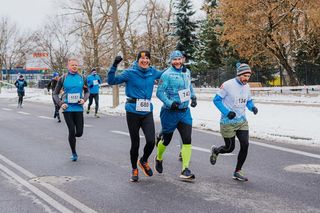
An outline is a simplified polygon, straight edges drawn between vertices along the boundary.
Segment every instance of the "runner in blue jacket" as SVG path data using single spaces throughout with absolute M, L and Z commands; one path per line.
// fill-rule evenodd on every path
M 95 68 L 91 70 L 91 74 L 88 76 L 87 77 L 87 82 L 90 92 L 89 101 L 86 113 L 89 114 L 90 110 L 90 106 L 92 105 L 93 101 L 94 98 L 95 102 L 95 117 L 99 118 L 98 112 L 99 106 L 99 89 L 100 85 L 102 82 L 100 77 L 97 73 L 96 69 Z
M 23 108 L 22 106 L 23 98 L 25 95 L 25 91 L 24 87 L 28 86 L 27 85 L 27 83 L 24 78 L 23 75 L 20 75 L 18 79 L 14 83 L 17 89 L 18 97 L 18 104 L 17 108 Z
M 247 83 L 251 75 L 251 70 L 248 64 L 242 63 L 237 63 L 237 77 L 224 82 L 213 100 L 214 103 L 221 113 L 220 126 L 220 131 L 226 145 L 217 148 L 212 145 L 211 152 L 210 161 L 213 166 L 216 163 L 218 155 L 221 153 L 229 153 L 233 151 L 235 147 L 235 137 L 236 135 L 240 143 L 240 151 L 239 151 L 237 164 L 233 175 L 233 179 L 244 181 L 248 181 L 241 170 L 247 156 L 249 141 L 249 128 L 245 113 L 246 107 L 255 114 L 257 114 L 258 110 L 255 106 L 252 99 L 250 91 L 250 87 Z
M 77 161 L 78 157 L 76 150 L 76 137 L 81 137 L 83 133 L 84 124 L 83 113 L 83 106 L 85 102 L 89 96 L 89 92 L 86 79 L 82 75 L 78 73 L 78 69 L 79 63 L 77 59 L 68 59 L 68 73 L 62 76 L 59 80 L 56 86 L 53 94 L 55 102 L 63 109 L 63 113 L 69 132 L 68 138 L 70 147 L 72 152 L 71 161 Z M 64 92 L 61 99 L 59 97 L 60 92 L 63 87 Z
M 121 56 L 116 57 L 112 66 L 108 73 L 108 84 L 112 85 L 125 83 L 125 93 L 128 98 L 125 106 L 127 123 L 130 135 L 131 143 L 130 155 L 132 168 L 132 172 L 130 181 L 135 182 L 139 180 L 137 165 L 137 160 L 139 165 L 146 176 L 152 176 L 153 172 L 148 163 L 148 159 L 154 149 L 155 141 L 155 129 L 153 117 L 153 105 L 151 101 L 155 80 L 159 79 L 162 73 L 154 68 L 150 66 L 150 51 L 142 51 L 138 53 L 137 59 L 132 67 L 125 70 L 120 74 L 116 76 L 115 73 L 118 65 L 122 60 Z M 145 135 L 146 143 L 143 156 L 138 160 L 139 153 L 140 137 L 139 133 L 140 127 Z
M 194 107 L 197 105 L 196 97 L 191 82 L 191 72 L 183 66 L 184 56 L 180 51 L 173 51 L 170 56 L 171 67 L 166 70 L 161 77 L 157 91 L 157 96 L 163 103 L 160 114 L 162 130 L 162 137 L 157 145 L 157 155 L 155 158 L 155 168 L 157 172 L 162 173 L 163 169 L 162 163 L 163 161 L 163 155 L 172 138 L 175 129 L 178 129 L 183 143 L 181 150 L 182 160 L 182 170 L 180 178 L 186 180 L 191 180 L 195 179 L 195 175 L 190 172 L 189 165 L 191 154 L 191 145 L 192 123 L 192 119 L 189 106 L 191 99 L 191 106 Z

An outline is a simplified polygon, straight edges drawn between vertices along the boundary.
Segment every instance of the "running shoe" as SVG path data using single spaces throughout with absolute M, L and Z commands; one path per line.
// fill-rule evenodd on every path
M 139 178 L 138 175 L 138 169 L 132 169 L 132 173 L 130 179 L 131 182 L 137 182 Z
M 195 175 L 191 173 L 191 171 L 187 168 L 185 168 L 181 173 L 180 178 L 184 180 L 193 180 L 195 179 Z
M 233 179 L 240 181 L 248 181 L 248 178 L 244 176 L 244 174 L 241 170 L 237 170 L 239 171 L 234 172 L 233 177 Z
M 71 157 L 69 158 L 73 161 L 77 161 L 78 157 L 76 153 L 73 153 Z
M 211 150 L 210 163 L 213 165 L 215 165 L 216 162 L 218 157 L 218 152 L 216 147 L 215 146 L 214 144 L 211 148 Z
M 138 165 L 139 165 L 143 172 L 146 176 L 151 177 L 153 174 L 153 172 L 148 163 L 149 162 L 145 162 L 141 161 L 141 159 L 138 160 Z
M 96 112 L 94 116 L 97 118 L 101 118 L 100 117 Z
M 163 168 L 162 163 L 163 161 L 161 160 L 157 160 L 157 156 L 155 156 L 154 161 L 154 166 L 156 171 L 161 174 L 163 172 Z
M 90 110 L 88 108 L 86 111 L 86 114 L 89 114 Z

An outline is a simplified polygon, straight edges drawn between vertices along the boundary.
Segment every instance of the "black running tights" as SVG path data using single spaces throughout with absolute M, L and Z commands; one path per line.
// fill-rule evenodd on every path
M 247 130 L 237 130 L 236 133 L 236 135 L 240 143 L 240 151 L 239 151 L 237 163 L 235 171 L 241 170 L 242 167 L 246 159 L 248 151 L 249 143 L 249 131 Z M 230 153 L 234 150 L 235 146 L 235 137 L 231 137 L 233 138 L 224 138 L 225 144 L 225 145 L 218 148 L 218 153 Z
M 95 101 L 95 113 L 97 114 L 99 106 L 99 94 L 90 94 L 89 99 L 88 108 L 86 109 L 90 110 L 90 108 L 93 102 L 93 98 Z
M 65 112 L 63 113 L 67 126 L 68 126 L 69 134 L 68 138 L 70 146 L 72 153 L 76 153 L 76 137 L 82 137 L 84 125 L 83 112 Z
M 182 144 L 191 144 L 192 126 L 181 122 L 179 122 L 177 126 L 177 128 L 180 134 L 182 140 Z M 173 135 L 173 131 L 172 133 L 162 133 L 163 135 L 163 141 L 164 139 L 163 145 L 168 146 L 171 141 Z
M 128 128 L 129 130 L 131 142 L 130 157 L 133 170 L 137 168 L 137 162 L 139 154 L 140 137 L 139 132 L 140 128 L 141 128 L 145 136 L 146 141 L 146 145 L 145 145 L 143 154 L 142 159 L 143 162 L 147 162 L 149 157 L 151 154 L 154 148 L 155 142 L 155 129 L 153 117 L 153 113 L 151 111 L 149 114 L 145 115 L 141 115 L 134 113 L 127 112 L 126 115 Z

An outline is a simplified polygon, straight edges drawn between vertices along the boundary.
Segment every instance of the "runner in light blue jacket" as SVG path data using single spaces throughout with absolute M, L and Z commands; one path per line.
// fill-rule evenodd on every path
M 148 163 L 148 159 L 154 149 L 155 139 L 155 129 L 153 117 L 153 105 L 151 101 L 155 80 L 159 79 L 162 74 L 163 73 L 150 66 L 150 51 L 142 51 L 138 53 L 137 59 L 131 68 L 125 70 L 120 74 L 116 76 L 115 73 L 118 65 L 122 59 L 120 56 L 116 57 L 112 67 L 108 73 L 108 84 L 112 85 L 125 83 L 125 93 L 128 98 L 125 106 L 128 129 L 130 134 L 131 144 L 130 155 L 132 167 L 132 172 L 130 181 L 135 182 L 139 179 L 138 175 L 137 160 L 140 167 L 146 176 L 152 176 L 153 172 Z M 146 143 L 143 156 L 138 160 L 139 153 L 140 138 L 139 131 L 141 127 L 146 139 Z
M 99 91 L 100 85 L 102 82 L 100 77 L 97 73 L 96 69 L 94 68 L 92 68 L 90 76 L 89 74 L 87 78 L 87 82 L 90 92 L 89 101 L 86 113 L 89 114 L 91 105 L 92 105 L 93 101 L 93 98 L 95 101 L 95 117 L 99 118 L 98 112 L 99 106 Z
M 220 126 L 220 131 L 226 145 L 218 147 L 212 146 L 211 151 L 210 161 L 213 166 L 216 163 L 218 155 L 221 153 L 229 153 L 233 151 L 235 147 L 235 135 L 239 139 L 240 145 L 240 149 L 238 157 L 238 161 L 234 173 L 233 178 L 242 181 L 247 181 L 248 179 L 241 170 L 247 156 L 249 141 L 249 128 L 245 113 L 246 107 L 255 114 L 257 114 L 258 110 L 255 106 L 252 99 L 250 91 L 250 87 L 247 83 L 251 75 L 251 70 L 248 64 L 242 63 L 237 63 L 237 77 L 224 82 L 213 100 L 214 103 L 221 113 Z
M 172 66 L 167 69 L 161 77 L 157 92 L 157 96 L 163 103 L 160 114 L 162 129 L 162 137 L 157 144 L 157 155 L 155 159 L 155 167 L 157 172 L 162 173 L 163 169 L 162 163 L 163 161 L 163 155 L 172 138 L 175 129 L 178 129 L 181 136 L 183 145 L 181 149 L 182 159 L 182 170 L 180 178 L 188 180 L 193 180 L 196 176 L 188 169 L 191 156 L 191 144 L 192 120 L 189 105 L 191 99 L 191 106 L 194 107 L 197 105 L 196 99 L 191 82 L 191 77 L 190 70 L 183 68 L 184 55 L 179 51 L 173 51 L 170 56 L 170 62 Z

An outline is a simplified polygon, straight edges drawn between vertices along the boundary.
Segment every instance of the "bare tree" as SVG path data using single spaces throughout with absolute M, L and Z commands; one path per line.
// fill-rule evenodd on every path
M 108 36 L 108 29 L 105 27 L 110 20 L 110 16 L 111 6 L 108 0 L 69 0 L 70 5 L 65 8 L 69 12 L 64 15 L 72 15 L 77 25 L 75 29 L 71 33 L 76 33 L 80 36 L 83 47 L 83 53 L 86 54 L 84 58 L 87 67 L 96 67 L 99 73 L 100 63 L 100 58 L 105 54 L 111 50 L 108 47 L 102 43 L 103 37 Z
M 28 50 L 28 36 L 26 35 L 22 36 L 17 28 L 16 24 L 10 22 L 10 20 L 6 17 L 2 17 L 0 21 L 0 64 L 1 68 L 5 68 L 7 72 L 7 76 L 6 77 L 9 82 L 10 76 L 9 71 L 13 69 L 14 67 L 18 66 L 22 66 L 25 62 L 25 55 Z M 1 80 L 2 78 L 2 71 L 1 73 Z
M 67 29 L 69 29 L 71 24 L 65 17 L 59 16 L 53 16 L 49 20 L 42 29 L 34 33 L 32 37 L 32 41 L 34 42 L 34 49 L 38 49 L 48 53 L 49 60 L 45 62 L 51 70 L 56 70 L 61 72 L 65 69 L 67 58 L 72 55 L 75 47 L 76 39 L 69 33 Z
M 148 38 L 141 41 L 146 41 L 145 45 L 153 52 L 153 63 L 158 66 L 162 68 L 166 67 L 166 61 L 168 57 L 169 53 L 175 46 L 176 42 L 174 38 L 170 36 L 170 32 L 172 32 L 172 25 L 170 24 L 173 19 L 173 4 L 171 0 L 168 8 L 160 4 L 158 0 L 149 0 L 145 11 L 143 15 L 144 15 L 146 22 L 146 26 L 147 32 L 142 36 Z

